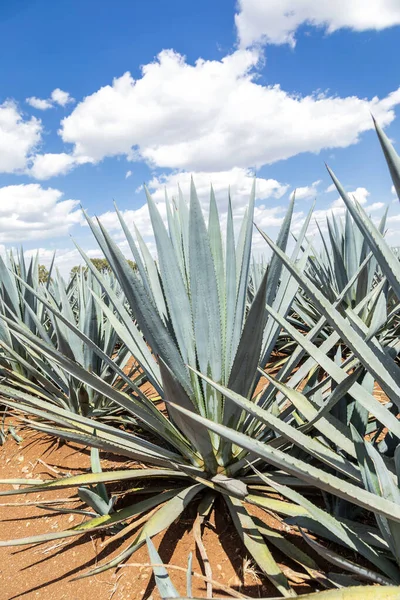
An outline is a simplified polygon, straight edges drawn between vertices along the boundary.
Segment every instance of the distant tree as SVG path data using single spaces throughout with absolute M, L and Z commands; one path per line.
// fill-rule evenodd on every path
M 93 258 L 91 259 L 90 259 L 92 263 L 96 268 L 96 269 L 102 273 L 109 272 L 111 271 L 111 268 L 107 259 L 103 258 Z
M 127 261 L 131 268 L 135 271 L 139 270 L 138 269 L 137 265 L 134 261 L 127 259 Z
M 82 267 L 79 265 L 73 266 L 70 272 L 70 276 L 71 278 L 80 271 Z
M 49 272 L 47 268 L 43 264 L 39 264 L 38 271 L 39 269 L 39 281 L 42 283 L 47 283 L 49 278 Z
M 109 262 L 104 258 L 93 258 L 90 259 L 92 263 L 96 268 L 100 273 L 111 272 L 111 268 Z M 71 269 L 70 274 L 71 278 L 83 268 L 77 264 Z M 131 268 L 136 271 L 138 267 L 134 261 L 128 259 L 127 261 Z M 87 272 L 87 267 L 83 267 L 84 272 Z

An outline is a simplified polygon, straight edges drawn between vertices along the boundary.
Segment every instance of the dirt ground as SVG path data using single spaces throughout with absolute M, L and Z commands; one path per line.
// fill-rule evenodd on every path
M 128 541 L 106 543 L 112 538 L 88 534 L 78 538 L 50 542 L 41 545 L 0 548 L 0 600 L 94 600 L 159 600 L 159 595 L 155 589 L 151 569 L 145 566 L 149 560 L 145 546 L 128 559 L 129 566 L 76 581 L 71 579 L 117 554 Z M 0 479 L 14 478 L 50 479 L 57 476 L 84 473 L 90 470 L 89 451 L 70 444 L 59 445 L 48 437 L 26 430 L 22 430 L 23 441 L 18 445 L 10 436 L 0 451 Z M 217 504 L 209 525 L 204 532 L 204 543 L 208 553 L 214 579 L 249 597 L 275 596 L 276 592 L 269 582 L 258 574 L 250 561 L 245 561 L 246 553 L 232 525 L 227 520 L 223 506 Z M 51 531 L 60 531 L 79 523 L 84 517 L 53 512 L 36 508 L 26 504 L 35 500 L 57 498 L 70 499 L 74 491 L 56 491 L 49 493 L 0 497 L 0 540 L 6 540 L 30 536 Z M 154 541 L 164 562 L 186 569 L 188 553 L 193 552 L 193 569 L 198 575 L 202 573 L 197 557 L 191 526 L 193 521 L 188 513 L 166 533 L 155 537 Z M 186 586 L 186 573 L 171 569 L 170 574 L 177 589 L 183 596 Z M 127 468 L 130 464 L 124 460 L 120 463 L 103 456 L 102 461 L 103 470 Z M 193 587 L 194 596 L 206 598 L 205 582 L 194 576 Z M 298 584 L 295 588 L 298 593 L 310 592 L 309 586 Z M 214 587 L 214 597 L 233 597 Z M 19 506 L 6 506 L 7 503 L 19 503 Z M 0 489 L 7 489 L 3 483 Z

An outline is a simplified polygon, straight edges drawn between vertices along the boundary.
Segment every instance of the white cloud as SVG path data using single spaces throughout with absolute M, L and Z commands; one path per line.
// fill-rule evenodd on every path
M 71 103 L 75 101 L 70 95 L 69 93 L 64 91 L 59 88 L 55 88 L 51 93 L 50 98 L 44 99 L 38 98 L 34 96 L 26 98 L 26 102 L 31 106 L 36 109 L 41 110 L 47 110 L 54 107 L 55 104 L 65 107 L 68 103 Z
M 70 103 L 74 102 L 74 98 L 72 98 L 68 92 L 64 91 L 59 88 L 57 88 L 52 91 L 51 95 L 51 99 L 54 103 L 58 104 L 63 107 Z
M 41 99 L 33 96 L 33 97 L 26 98 L 26 102 L 31 106 L 36 109 L 41 110 L 46 110 L 52 108 L 52 104 L 49 100 L 45 99 Z
M 348 194 L 351 199 L 355 198 L 360 204 L 365 205 L 369 196 L 370 196 L 370 192 L 364 187 L 358 187 L 357 189 L 351 192 L 348 192 Z M 341 209 L 345 210 L 345 206 L 343 201 L 341 197 L 338 197 L 331 205 L 331 209 Z
M 77 209 L 79 201 L 70 199 L 62 200 L 62 192 L 53 188 L 44 188 L 37 184 L 22 184 L 18 185 L 11 185 L 0 188 L 0 239 L 4 242 L 18 242 L 66 235 L 72 226 L 81 222 L 81 212 Z
M 73 157 L 65 153 L 49 153 L 42 155 L 37 155 L 34 157 L 32 166 L 29 173 L 35 178 L 41 180 L 47 179 L 53 176 L 64 174 L 71 170 L 75 162 Z
M 41 139 L 42 126 L 40 121 L 34 117 L 26 120 L 19 110 L 15 102 L 11 101 L 7 101 L 0 105 L 0 172 L 5 173 L 12 173 L 22 171 L 25 169 L 28 159 Z
M 142 68 L 142 76 L 135 81 L 128 72 L 81 101 L 68 117 L 62 120 L 60 134 L 64 142 L 73 144 L 73 156 L 88 156 L 95 162 L 109 156 L 125 155 L 132 160 L 144 159 L 154 166 L 190 171 L 223 171 L 238 167 L 258 167 L 305 152 L 317 152 L 325 148 L 346 147 L 357 142 L 361 133 L 372 128 L 371 110 L 382 126 L 388 125 L 395 117 L 393 109 L 400 101 L 400 89 L 383 98 L 362 99 L 355 96 L 341 98 L 324 94 L 296 95 L 287 93 L 279 85 L 267 86 L 258 83 L 256 67 L 260 59 L 258 51 L 239 50 L 219 61 L 197 60 L 194 65 L 188 64 L 185 58 L 171 50 L 163 50 L 156 60 Z
M 126 173 L 125 177 L 126 179 L 130 177 L 131 177 L 132 173 L 131 169 L 130 171 L 129 169 Z
M 311 236 L 317 232 L 317 223 L 322 231 L 326 231 L 326 219 L 331 216 L 340 217 L 345 216 L 346 209 L 343 201 L 340 196 L 330 204 L 327 208 L 323 209 L 314 210 L 310 223 L 308 234 Z M 349 198 L 354 198 L 368 210 L 369 208 L 367 204 L 368 197 L 370 196 L 370 192 L 364 187 L 358 187 L 356 190 L 348 192 Z M 293 228 L 293 233 L 297 233 L 303 223 L 298 219 Z M 378 210 L 377 205 L 381 203 L 376 203 L 371 205 L 373 210 Z
M 336 187 L 334 183 L 331 184 L 326 188 L 325 193 L 330 193 L 336 191 Z
M 29 171 L 30 175 L 39 180 L 44 180 L 55 176 L 67 174 L 72 168 L 78 164 L 83 164 L 87 162 L 91 162 L 87 157 L 75 157 L 66 153 L 47 153 L 42 155 L 38 154 L 33 157 L 31 167 Z
M 322 180 L 319 180 L 314 182 L 309 186 L 299 187 L 295 188 L 295 198 L 298 200 L 302 200 L 306 199 L 313 198 L 317 195 L 318 191 L 318 186 L 320 185 L 321 181 Z
M 378 211 L 385 207 L 385 203 L 381 202 L 376 202 L 366 206 L 365 208 L 368 214 L 369 213 L 377 211 Z
M 242 47 L 248 47 L 255 43 L 289 44 L 293 47 L 296 43 L 295 34 L 299 26 L 307 24 L 322 28 L 329 34 L 341 28 L 349 28 L 355 31 L 380 30 L 400 24 L 400 3 L 396 0 L 336 0 L 332 1 L 314 0 L 239 0 L 239 11 L 235 18 L 240 43 Z
M 198 196 L 204 208 L 208 207 L 211 183 L 219 204 L 227 205 L 228 191 L 230 189 L 233 206 L 239 208 L 247 205 L 252 187 L 254 176 L 250 170 L 236 167 L 228 171 L 212 172 L 199 172 L 193 173 L 193 178 Z M 176 197 L 179 185 L 185 197 L 189 197 L 190 185 L 192 174 L 186 172 L 180 172 L 153 178 L 148 185 L 153 198 L 157 202 L 163 201 L 165 189 L 169 198 Z M 256 198 L 261 201 L 270 198 L 282 198 L 289 186 L 281 183 L 274 179 L 268 179 L 256 177 Z

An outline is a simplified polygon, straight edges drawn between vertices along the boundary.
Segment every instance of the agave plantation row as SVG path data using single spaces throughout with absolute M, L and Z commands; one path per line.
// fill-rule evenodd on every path
M 16 540 L 1 540 L 0 545 L 28 545 L 103 530 L 122 539 L 120 554 L 81 576 L 89 576 L 121 564 L 146 542 L 162 598 L 179 597 L 150 539 L 170 526 L 192 504 L 197 543 L 202 545 L 200 533 L 215 504 L 223 502 L 247 552 L 284 598 L 295 596 L 290 569 L 282 570 L 275 559 L 277 549 L 314 586 L 327 588 L 326 599 L 350 585 L 344 597 L 396 598 L 400 581 L 400 380 L 399 355 L 400 265 L 397 252 L 385 242 L 386 215 L 376 225 L 330 172 L 346 208 L 344 218 L 330 217 L 315 247 L 307 236 L 312 210 L 292 242 L 293 197 L 275 243 L 260 230 L 271 255 L 268 265 L 252 260 L 254 187 L 237 237 L 230 199 L 226 229 L 223 233 L 212 190 L 207 223 L 192 183 L 189 202 L 180 195 L 172 204 L 166 199 L 167 227 L 150 195 L 146 194 L 157 250 L 156 263 L 140 234 L 116 210 L 136 267 L 127 261 L 102 224 L 85 217 L 112 272 L 100 272 L 79 247 L 86 269 L 77 270 L 67 284 L 53 268 L 46 284 L 40 283 L 37 258 L 26 267 L 23 257 L 0 260 L 1 397 L 3 405 L 23 416 L 33 429 L 92 447 L 92 473 L 47 481 L 19 480 L 24 489 L 10 489 L 10 481 L 1 480 L 1 496 L 75 487 L 88 517 L 82 524 L 69 529 Z M 296 536 L 286 536 L 252 515 L 251 505 L 260 507 L 300 531 L 311 554 L 296 546 Z M 135 460 L 146 467 L 102 472 L 99 449 Z M 376 127 L 395 187 L 400 193 L 400 161 L 382 130 Z M 121 509 L 106 485 L 127 480 L 147 494 L 131 493 Z M 323 570 L 313 557 L 318 554 L 333 568 Z M 187 597 L 191 597 L 191 560 L 189 556 Z M 361 581 L 383 587 L 352 588 Z M 212 578 L 208 576 L 207 593 L 211 598 Z M 383 391 L 385 402 L 376 398 L 376 389 Z

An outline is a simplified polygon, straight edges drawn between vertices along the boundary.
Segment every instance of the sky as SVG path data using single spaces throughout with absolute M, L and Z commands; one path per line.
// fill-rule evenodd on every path
M 400 148 L 400 73 L 397 65 L 400 52 L 400 2 L 396 0 L 336 0 L 330 3 L 319 0 L 206 0 L 191 3 L 186 0 L 118 0 L 112 3 L 105 0 L 10 0 L 0 3 L 0 204 L 0 252 L 23 246 L 27 258 L 39 251 L 40 262 L 48 265 L 56 249 L 56 263 L 64 277 L 80 261 L 74 240 L 92 257 L 101 256 L 79 208 L 99 217 L 130 259 L 113 207 L 115 201 L 131 228 L 134 223 L 154 251 L 143 186 L 147 185 L 165 217 L 164 193 L 173 198 L 179 186 L 187 196 L 192 175 L 205 210 L 212 182 L 223 222 L 226 218 L 228 187 L 232 196 L 236 225 L 240 223 L 256 175 L 256 224 L 275 238 L 292 193 L 296 189 L 294 232 L 316 201 L 311 231 L 331 213 L 342 214 L 343 207 L 324 167 L 327 162 L 344 185 L 376 220 L 389 205 L 388 240 L 397 246 L 400 232 L 400 208 L 372 125 L 371 112 L 396 146 Z M 255 236 L 255 251 L 264 252 L 265 242 Z

